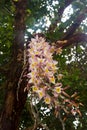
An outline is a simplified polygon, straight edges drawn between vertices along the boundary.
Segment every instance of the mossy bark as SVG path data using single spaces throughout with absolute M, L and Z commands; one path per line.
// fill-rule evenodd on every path
M 6 83 L 6 91 L 5 100 L 3 108 L 3 111 L 1 115 L 0 124 L 0 130 L 18 130 L 19 128 L 20 116 L 26 101 L 27 95 L 28 94 L 24 92 L 24 88 L 26 85 L 26 79 L 21 79 L 21 81 L 19 91 L 18 90 L 18 84 L 21 74 L 23 70 L 23 63 L 24 41 L 25 30 L 25 26 L 26 10 L 27 0 L 20 0 L 16 2 L 12 1 L 14 2 L 15 9 L 14 24 L 14 39 L 12 47 L 12 55 L 9 67 L 9 71 Z M 17 92 L 18 94 L 18 99 L 17 96 Z

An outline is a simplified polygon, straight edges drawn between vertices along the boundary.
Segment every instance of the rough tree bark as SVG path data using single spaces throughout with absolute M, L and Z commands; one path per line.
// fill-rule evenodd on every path
M 18 89 L 18 84 L 20 76 L 23 70 L 23 60 L 24 42 L 25 26 L 25 22 L 26 10 L 27 0 L 19 0 L 14 2 L 15 9 L 15 13 L 14 28 L 14 38 L 12 52 L 12 59 L 10 63 L 8 77 L 6 85 L 6 91 L 5 102 L 3 107 L 3 111 L 1 115 L 0 126 L 0 130 L 18 130 L 20 120 L 20 116 L 24 106 L 26 100 L 27 94 L 28 93 L 24 93 L 24 88 L 26 85 L 26 80 L 23 80 L 23 78 L 20 85 L 19 92 Z M 19 98 L 17 100 L 17 91 L 18 91 L 18 96 Z

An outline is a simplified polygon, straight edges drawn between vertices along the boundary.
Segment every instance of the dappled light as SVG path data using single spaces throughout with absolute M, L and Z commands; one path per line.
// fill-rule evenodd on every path
M 0 3 L 0 130 L 87 130 L 87 0 L 6 0 L 2 0 Z

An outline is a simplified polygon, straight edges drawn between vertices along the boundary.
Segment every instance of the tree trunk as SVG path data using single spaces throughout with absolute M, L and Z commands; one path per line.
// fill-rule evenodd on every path
M 15 10 L 14 30 L 14 39 L 12 51 L 12 59 L 9 68 L 10 71 L 9 72 L 7 81 L 6 86 L 6 91 L 5 102 L 3 107 L 3 111 L 1 115 L 0 126 L 0 130 L 18 130 L 19 128 L 20 116 L 26 101 L 27 93 L 24 92 L 24 88 L 26 85 L 26 79 L 21 79 L 21 81 L 20 88 L 18 85 L 19 80 L 22 72 L 23 70 L 23 59 L 24 43 L 25 25 L 26 7 L 27 0 L 19 0 L 14 2 Z M 18 100 L 17 97 L 17 92 L 18 94 Z M 18 87 L 19 87 L 19 91 L 18 92 Z

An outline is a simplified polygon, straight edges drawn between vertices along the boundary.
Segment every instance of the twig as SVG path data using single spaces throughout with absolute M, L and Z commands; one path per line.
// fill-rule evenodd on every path
M 60 121 L 62 125 L 62 129 L 65 130 L 65 126 L 64 122 L 61 117 L 60 111 L 59 110 L 58 116 Z
M 34 121 L 34 125 L 32 129 L 32 130 L 36 130 L 36 128 L 40 126 L 41 127 L 45 128 L 45 130 L 49 130 L 49 129 L 46 124 L 43 124 L 39 118 L 39 114 L 36 104 L 34 107 L 32 103 L 33 102 L 31 98 L 30 107 L 31 105 L 31 111 L 33 115 L 34 119 L 35 123 Z M 32 98 L 33 98 L 33 97 L 32 96 Z M 34 110 L 34 108 L 35 108 L 35 109 Z
M 19 88 L 20 90 L 20 85 L 22 81 L 22 78 L 26 69 L 27 65 L 28 64 L 26 64 L 23 69 L 18 82 L 17 93 L 17 100 L 19 100 L 18 96 Z

